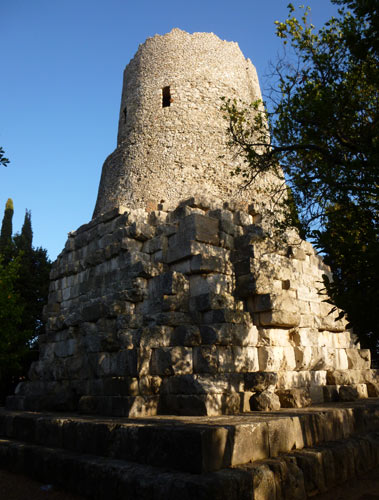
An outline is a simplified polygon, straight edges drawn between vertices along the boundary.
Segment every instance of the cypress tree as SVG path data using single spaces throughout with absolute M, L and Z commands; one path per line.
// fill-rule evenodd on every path
M 12 222 L 14 210 L 13 202 L 11 198 L 9 198 L 6 203 L 4 214 L 0 235 L 0 253 L 3 257 L 4 264 L 10 261 L 12 256 L 12 229 L 13 231 Z
M 20 244 L 24 246 L 24 250 L 31 250 L 32 248 L 33 233 L 32 229 L 31 220 L 31 212 L 30 210 L 26 210 L 24 221 L 21 232 L 21 241 L 23 242 Z
M 18 292 L 22 300 L 24 306 L 20 328 L 25 331 L 29 332 L 30 339 L 34 339 L 37 335 L 43 331 L 44 325 L 42 314 L 42 310 L 47 301 L 51 263 L 48 258 L 46 250 L 42 248 L 34 248 L 32 244 L 33 240 L 33 235 L 31 219 L 31 212 L 26 210 L 24 221 L 21 232 L 15 235 L 13 239 L 16 254 L 19 258 L 20 262 L 20 273 L 15 285 Z
M 32 217 L 31 210 L 26 210 L 25 213 L 24 223 L 22 226 L 21 233 L 16 234 L 14 238 L 14 242 L 16 246 L 17 253 L 23 252 L 25 254 L 29 254 L 32 252 L 33 248 L 32 244 L 33 242 Z

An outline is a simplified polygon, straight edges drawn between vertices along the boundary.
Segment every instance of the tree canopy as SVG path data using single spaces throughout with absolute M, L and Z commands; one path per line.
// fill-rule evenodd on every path
M 247 184 L 269 170 L 277 173 L 278 177 L 285 180 L 279 189 L 276 183 L 270 196 L 280 200 L 288 216 L 285 224 L 297 224 L 315 243 L 324 254 L 337 277 L 333 285 L 325 283 L 336 305 L 345 308 L 363 343 L 375 345 L 379 337 L 378 327 L 375 321 L 361 321 L 350 306 L 357 297 L 363 297 L 365 287 L 370 280 L 378 277 L 375 265 L 378 258 L 379 140 L 379 39 L 378 35 L 379 17 L 377 2 L 372 0 L 331 0 L 341 6 L 337 17 L 333 17 L 318 30 L 309 22 L 309 8 L 302 8 L 300 18 L 296 17 L 295 8 L 290 3 L 288 18 L 283 22 L 276 22 L 276 34 L 283 40 L 284 54 L 273 67 L 271 78 L 272 85 L 266 103 L 256 101 L 249 106 L 225 99 L 224 104 L 233 146 L 238 148 L 246 160 L 246 167 L 238 170 Z M 371 303 L 365 305 L 375 311 L 378 301 L 378 291 L 370 289 Z
M 0 233 L 0 252 L 3 256 L 7 262 L 11 259 L 12 249 L 12 237 L 13 227 L 12 223 L 14 210 L 13 201 L 9 198 L 6 203 L 5 210 Z
M 37 353 L 36 346 L 37 336 L 44 330 L 44 323 L 42 314 L 43 308 L 47 301 L 51 263 L 47 256 L 46 250 L 42 248 L 34 248 L 32 244 L 33 235 L 30 211 L 26 211 L 24 221 L 21 232 L 12 236 L 13 200 L 7 200 L 0 236 L 0 396 L 0 400 L 11 393 L 19 378 L 26 375 L 31 361 L 36 358 Z

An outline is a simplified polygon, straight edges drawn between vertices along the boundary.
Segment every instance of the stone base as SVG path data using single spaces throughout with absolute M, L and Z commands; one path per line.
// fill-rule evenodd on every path
M 210 418 L 194 417 L 151 417 L 147 419 L 97 418 L 82 415 L 0 411 L 0 467 L 23 473 L 91 498 L 144 500 L 154 493 L 154 499 L 176 500 L 182 498 L 244 500 L 255 498 L 301 499 L 321 493 L 379 464 L 379 399 L 370 399 L 349 403 L 338 403 L 303 409 Z
M 377 392 L 379 381 L 378 371 L 370 370 L 370 351 L 359 348 L 344 322 L 319 293 L 323 274 L 330 272 L 309 243 L 301 240 L 294 231 L 288 231 L 280 242 L 273 242 L 266 232 L 254 207 L 191 197 L 172 211 L 114 210 L 97 218 L 70 234 L 64 250 L 53 265 L 48 306 L 45 311 L 48 318 L 46 334 L 39 337 L 40 359 L 31 366 L 30 381 L 19 384 L 15 396 L 7 400 L 8 408 L 35 410 L 72 410 L 119 416 L 149 416 L 157 413 L 213 416 L 257 409 L 266 410 L 279 408 L 280 401 L 287 406 L 305 406 L 313 402 L 341 399 L 358 399 Z

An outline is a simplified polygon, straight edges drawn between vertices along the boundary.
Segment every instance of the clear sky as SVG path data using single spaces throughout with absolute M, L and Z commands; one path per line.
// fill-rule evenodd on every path
M 20 231 L 26 209 L 31 210 L 35 245 L 47 248 L 50 258 L 54 259 L 64 246 L 68 233 L 91 219 L 96 198 L 103 160 L 115 149 L 123 69 L 145 38 L 169 32 L 174 26 L 189 32 L 213 32 L 222 39 L 238 42 L 245 56 L 251 59 L 264 86 L 269 60 L 274 61 L 281 44 L 275 35 L 274 21 L 286 19 L 288 0 L 53 0 L 2 0 L 0 4 L 1 29 L 0 34 L 1 60 L 0 97 L 0 143 L 11 162 L 7 168 L 0 167 L 0 219 L 8 196 L 13 199 L 15 207 L 13 226 L 15 231 Z M 312 21 L 317 27 L 336 12 L 336 8 L 327 0 L 307 0 L 312 9 Z

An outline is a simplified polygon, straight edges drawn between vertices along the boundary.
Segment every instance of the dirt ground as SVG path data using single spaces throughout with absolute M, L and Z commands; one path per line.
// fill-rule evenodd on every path
M 76 495 L 72 495 L 49 485 L 38 482 L 27 477 L 0 470 L 0 500 L 84 500 L 84 498 Z M 312 500 L 379 500 L 379 466 L 358 479 L 355 479 L 322 495 L 315 496 Z

